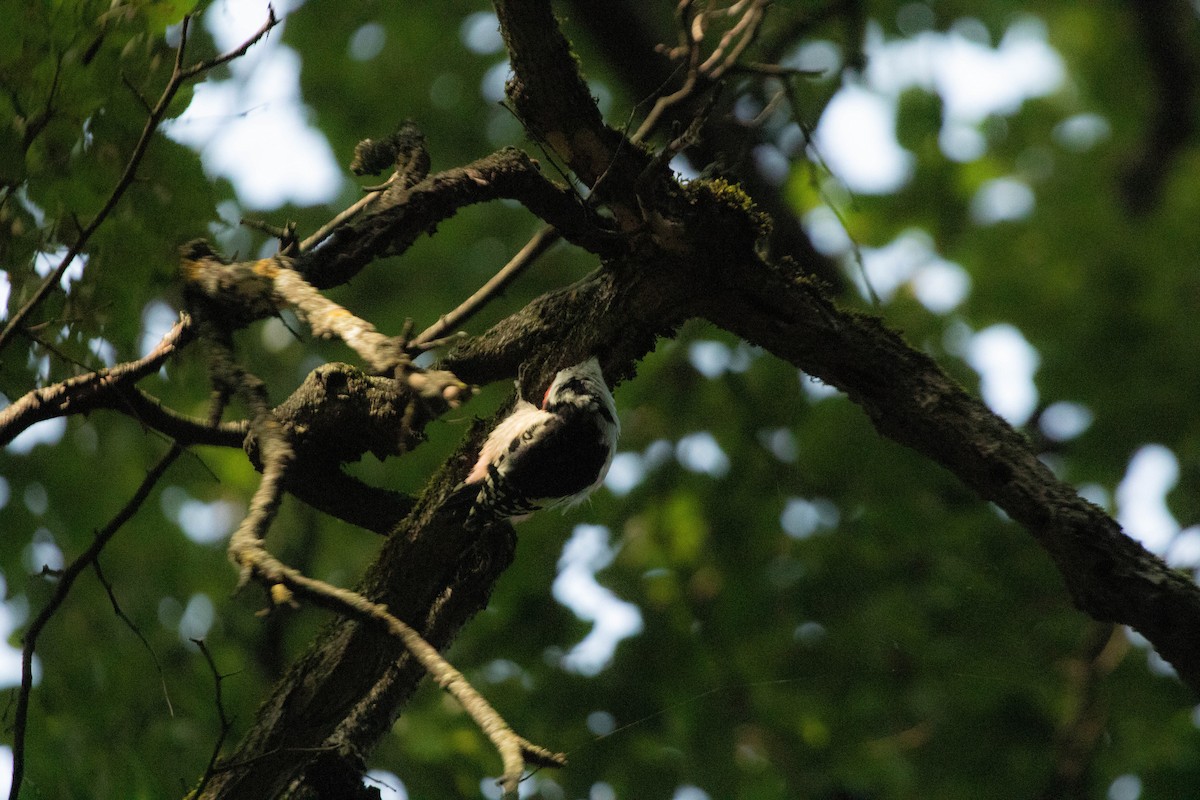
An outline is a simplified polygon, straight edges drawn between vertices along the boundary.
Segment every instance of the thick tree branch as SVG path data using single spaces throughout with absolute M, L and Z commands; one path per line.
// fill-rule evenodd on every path
M 749 263 L 727 272 L 700 311 L 701 315 L 841 390 L 861 406 L 881 433 L 914 449 L 950 470 L 955 476 L 1022 524 L 1048 552 L 1062 575 L 1076 605 L 1097 620 L 1130 625 L 1147 637 L 1194 691 L 1200 692 L 1200 641 L 1193 633 L 1200 628 L 1200 590 L 1190 578 L 1173 570 L 1122 531 L 1117 523 L 1100 509 L 1080 497 L 1072 487 L 1059 480 L 1037 456 L 1025 438 L 966 391 L 927 356 L 914 349 L 875 318 L 838 310 L 814 284 L 779 270 Z
M 527 154 L 513 148 L 507 148 L 470 164 L 431 175 L 409 188 L 400 182 L 389 187 L 363 214 L 337 228 L 322 245 L 296 259 L 294 268 L 319 290 L 342 284 L 374 259 L 403 253 L 419 236 L 429 232 L 464 206 L 501 198 L 515 199 L 544 221 L 554 226 L 567 241 L 599 255 L 619 250 L 622 242 L 606 229 L 606 223 L 587 208 L 573 192 L 545 178 Z
M 498 0 L 494 3 L 514 73 L 506 88 L 509 99 L 529 133 L 559 155 L 584 184 L 595 189 L 599 199 L 609 205 L 622 229 L 629 230 L 637 226 L 640 220 L 634 188 L 640 175 L 651 162 L 647 153 L 604 123 L 589 89 L 579 72 L 569 44 L 560 30 L 547 2 L 507 2 Z

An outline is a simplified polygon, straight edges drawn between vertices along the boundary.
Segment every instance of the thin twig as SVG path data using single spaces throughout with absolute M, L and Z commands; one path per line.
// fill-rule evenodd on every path
M 545 226 L 537 231 L 521 250 L 483 286 L 459 306 L 444 316 L 412 340 L 409 347 L 425 349 L 444 337 L 452 330 L 462 325 L 495 297 L 499 295 L 541 255 L 561 238 L 559 232 L 551 226 Z
M 161 663 L 149 641 L 135 623 L 122 609 L 116 597 L 112 584 L 107 579 L 102 570 L 98 556 L 92 563 L 93 570 L 106 593 L 115 614 L 134 634 L 139 640 L 152 659 L 159 678 L 165 702 L 170 716 L 174 718 L 174 711 Z
M 218 57 L 183 68 L 182 63 L 186 47 L 190 17 L 184 16 L 172 74 L 165 89 L 149 115 L 140 137 L 120 178 L 100 210 L 88 225 L 84 227 L 59 264 L 45 279 L 28 301 L 14 314 L 0 333 L 0 352 L 8 344 L 15 332 L 21 328 L 25 321 L 59 283 L 69 267 L 84 250 L 90 238 L 111 213 L 133 181 L 150 143 L 178 90 L 188 81 L 196 76 L 241 56 L 279 23 L 272 6 L 268 6 L 268 19 L 260 29 L 238 47 Z
M 660 97 L 641 125 L 631 138 L 634 143 L 640 143 L 655 130 L 667 108 L 689 97 L 695 89 L 699 81 L 700 45 L 702 30 L 697 32 L 693 23 L 701 17 L 692 18 L 692 0 L 681 0 L 677 9 L 677 17 L 679 21 L 681 44 L 677 51 L 687 53 L 688 59 L 687 73 L 682 87 L 670 95 Z
M 58 586 L 47 604 L 28 627 L 23 638 L 21 683 L 18 693 L 13 728 L 13 769 L 9 800 L 17 800 L 21 789 L 25 768 L 26 735 L 29 703 L 32 687 L 32 663 L 38 637 L 45 626 L 62 605 L 79 574 L 96 560 L 101 551 L 122 526 L 133 517 L 167 469 L 184 450 L 180 445 L 174 445 L 149 472 L 132 497 L 110 522 L 96 534 L 90 547 L 62 571 L 58 579 Z
M 433 679 L 458 701 L 496 748 L 503 761 L 503 776 L 500 782 L 507 798 L 516 798 L 517 787 L 526 765 L 561 766 L 565 764 L 565 756 L 534 744 L 515 733 L 503 718 L 470 683 L 466 678 L 414 629 L 390 613 L 386 606 L 372 602 L 361 594 L 308 577 L 278 561 L 257 541 L 238 555 L 256 576 L 271 586 L 272 599 L 276 602 L 292 602 L 293 595 L 357 620 L 382 625 L 402 642 L 406 648 Z
M 220 673 L 212 655 L 203 639 L 189 639 L 197 646 L 204 657 L 213 676 L 214 682 L 215 703 L 217 710 L 220 729 L 205 771 L 197 786 L 191 793 L 190 797 L 199 797 L 217 771 L 217 761 L 223 744 L 232 728 L 232 721 L 228 716 L 224 706 L 222 694 L 222 682 L 228 676 Z
M 315 247 L 327 238 L 339 227 L 363 211 L 382 194 L 384 190 L 397 179 L 399 173 L 393 173 L 381 187 L 371 191 L 334 217 L 319 229 L 300 243 L 298 252 L 303 253 Z

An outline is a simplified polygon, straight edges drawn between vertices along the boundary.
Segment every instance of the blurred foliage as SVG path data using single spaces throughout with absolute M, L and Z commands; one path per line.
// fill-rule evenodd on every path
M 851 403 L 718 331 L 691 324 L 652 354 L 618 392 L 631 485 L 565 517 L 547 513 L 522 526 L 517 562 L 449 653 L 520 733 L 570 754 L 569 767 L 530 779 L 532 797 L 670 798 L 684 785 L 716 798 L 1038 798 L 1050 789 L 1070 742 L 1085 741 L 1080 797 L 1102 797 L 1118 776 L 1137 775 L 1144 798 L 1188 797 L 1200 781 L 1200 737 L 1192 698 L 1141 644 L 1108 643 L 1110 673 L 1085 670 L 1106 632 L 1074 610 L 1052 566 L 1029 536 L 939 468 L 879 437 Z M 1039 409 L 1066 400 L 1089 410 L 1092 424 L 1067 442 L 1044 436 L 1037 412 L 1025 430 L 1063 477 L 1110 497 L 1138 448 L 1159 442 L 1178 457 L 1180 489 L 1167 498 L 1182 527 L 1200 521 L 1200 391 L 1198 156 L 1194 141 L 1175 155 L 1145 213 L 1132 213 L 1120 189 L 1124 170 L 1153 144 L 1156 80 L 1130 4 L 871 2 L 865 32 L 880 42 L 965 30 L 990 47 L 1036 14 L 1066 71 L 1060 88 L 979 122 L 980 154 L 956 161 L 943 153 L 944 99 L 929 85 L 909 88 L 898 97 L 895 136 L 912 157 L 911 177 L 892 194 L 852 195 L 799 148 L 784 104 L 760 131 L 790 159 L 783 187 L 800 215 L 831 202 L 857 245 L 871 250 L 917 230 L 969 279 L 970 293 L 952 311 L 931 312 L 908 280 L 877 311 L 969 386 L 978 384 L 964 345 L 973 331 L 1008 322 L 1037 350 Z M 253 591 L 236 597 L 222 542 L 185 537 L 180 519 L 199 519 L 220 533 L 243 511 L 257 479 L 242 452 L 197 448 L 181 460 L 100 560 L 122 611 L 148 640 L 153 656 L 115 613 L 100 581 L 86 574 L 42 637 L 30 720 L 28 797 L 179 797 L 203 770 L 218 730 L 210 670 L 187 637 L 203 635 L 222 673 L 225 704 L 240 735 L 270 684 L 327 619 L 311 609 L 262 622 Z M 0 261 L 10 286 L 9 316 L 36 288 L 35 255 L 60 254 L 112 190 L 170 69 L 187 2 L 2 2 L 0 34 Z M 384 134 L 409 117 L 426 131 L 435 170 L 462 164 L 508 143 L 524 146 L 554 169 L 492 95 L 505 66 L 486 3 L 394 4 L 308 0 L 270 41 L 300 56 L 302 100 L 343 165 L 359 139 Z M 206 176 L 198 154 L 157 135 L 130 191 L 90 244 L 84 274 L 40 310 L 39 345 L 18 337 L 0 364 L 0 392 L 9 398 L 100 364 L 106 347 L 118 361 L 136 356 L 149 320 L 177 306 L 173 254 L 180 243 L 207 234 L 242 255 L 271 248 L 262 235 L 231 224 L 244 214 L 312 229 L 355 197 L 349 188 L 323 208 L 245 209 L 228 181 Z M 6 450 L 0 463 L 0 556 L 14 643 L 54 589 L 41 567 L 73 559 L 128 498 L 168 443 L 119 414 L 73 417 L 47 444 Z M 433 322 L 501 266 L 537 226 L 528 212 L 500 203 L 465 210 L 401 258 L 375 265 L 332 296 L 387 331 Z M 412 798 L 478 797 L 499 767 L 495 754 L 453 702 L 426 686 L 373 757 L 372 766 L 400 775 Z M 643 625 L 594 676 L 564 667 L 562 659 L 592 628 L 551 595 L 564 545 L 577 522 L 605 525 L 612 549 L 596 579 L 616 598 L 639 609 Z M 379 542 L 287 501 L 269 543 L 283 559 L 323 579 L 351 585 Z M 275 321 L 240 334 L 240 346 L 280 401 L 317 362 L 351 358 L 341 346 L 292 337 Z M 415 492 L 468 426 L 497 405 L 507 387 L 492 387 L 466 410 L 430 427 L 430 443 L 401 461 L 354 465 L 363 479 Z M 623 127 L 641 101 L 620 84 L 614 55 L 587 39 L 579 4 L 563 8 L 585 70 L 612 124 Z M 862 25 L 816 3 L 776 3 L 774 21 L 856 62 Z M 561 245 L 470 327 L 477 332 L 534 296 L 585 274 L 593 260 Z M 175 409 L 202 416 L 208 399 L 202 360 L 191 353 L 141 384 Z M 1032 213 L 984 225 L 970 211 L 984 185 L 1012 177 L 1032 190 Z M 844 77 L 836 70 L 797 85 L 801 122 L 813 125 Z M 672 2 L 657 0 L 645 17 L 670 42 Z M 365 30 L 384 39 L 377 55 L 355 58 L 350 43 Z M 217 52 L 203 25 L 195 24 L 189 62 Z M 744 78 L 731 93 L 763 102 L 771 85 Z M 687 441 L 717 445 L 724 459 L 690 459 Z M 193 95 L 183 90 L 170 112 L 179 115 Z M 1095 136 L 1067 135 L 1083 119 Z

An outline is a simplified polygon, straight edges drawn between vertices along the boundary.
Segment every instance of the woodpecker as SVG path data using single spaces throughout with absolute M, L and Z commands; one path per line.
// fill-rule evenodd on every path
M 615 403 L 595 357 L 558 372 L 543 397 L 540 407 L 519 397 L 511 413 L 492 430 L 459 493 L 471 503 L 466 526 L 473 528 L 497 520 L 526 515 L 542 508 L 578 505 L 601 484 L 615 453 L 619 429 Z

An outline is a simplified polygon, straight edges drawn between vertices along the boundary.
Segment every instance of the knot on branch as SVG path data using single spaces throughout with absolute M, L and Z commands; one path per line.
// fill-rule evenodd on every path
M 365 139 L 357 143 L 349 169 L 356 175 L 376 175 L 390 166 L 395 168 L 395 175 L 391 182 L 398 184 L 404 188 L 408 188 L 423 180 L 428 174 L 431 162 L 423 133 L 413 121 L 406 119 L 396 131 L 381 140 Z
M 683 184 L 683 195 L 687 205 L 684 213 L 688 219 L 689 240 L 696 251 L 712 254 L 717 257 L 728 254 L 740 261 L 753 252 L 771 231 L 772 221 L 768 215 L 757 208 L 754 202 L 739 185 L 721 178 L 693 180 Z
M 471 390 L 449 372 L 415 370 L 398 379 L 367 374 L 361 370 L 343 363 L 329 363 L 314 369 L 289 398 L 274 409 L 274 417 L 283 428 L 299 459 L 339 464 L 356 461 L 369 452 L 381 460 L 407 452 L 423 440 L 425 425 L 469 396 Z M 246 442 L 247 451 L 256 462 L 260 461 L 258 437 L 251 435 Z
M 181 247 L 180 272 L 185 284 L 185 295 L 189 295 L 189 304 L 200 298 L 215 302 L 208 304 L 233 327 L 242 327 L 254 321 L 274 315 L 279 310 L 273 290 L 274 278 L 278 271 L 277 259 L 267 259 L 245 262 L 229 262 L 216 253 L 206 240 L 194 240 Z

